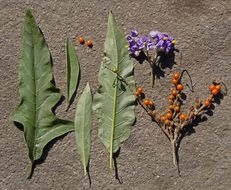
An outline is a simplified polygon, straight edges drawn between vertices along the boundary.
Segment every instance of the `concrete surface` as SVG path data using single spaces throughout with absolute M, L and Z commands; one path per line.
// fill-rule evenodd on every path
M 195 84 L 195 93 L 190 95 L 189 100 L 197 96 L 204 98 L 208 95 L 207 85 L 214 79 L 221 78 L 230 90 L 231 79 L 231 2 L 218 0 L 176 1 L 147 0 L 125 1 L 88 0 L 72 1 L 45 0 L 37 1 L 29 0 L 21 1 L 11 0 L 7 1 L 1 0 L 0 5 L 0 79 L 1 83 L 0 96 L 0 189 L 43 189 L 83 189 L 88 188 L 88 179 L 83 177 L 82 166 L 75 146 L 74 135 L 71 133 L 58 140 L 52 145 L 44 162 L 38 164 L 31 180 L 26 180 L 26 171 L 28 162 L 27 149 L 22 132 L 9 121 L 9 116 L 18 104 L 20 100 L 18 92 L 18 68 L 22 43 L 23 20 L 25 7 L 30 7 L 45 36 L 54 60 L 54 70 L 56 82 L 62 93 L 65 94 L 65 39 L 67 35 L 74 40 L 77 35 L 94 40 L 93 50 L 76 43 L 76 49 L 78 53 L 82 72 L 82 78 L 78 94 L 80 93 L 88 80 L 95 92 L 97 88 L 97 74 L 103 55 L 103 45 L 105 36 L 108 11 L 112 10 L 119 26 L 124 33 L 128 34 L 132 28 L 138 29 L 143 35 L 151 30 L 156 29 L 170 34 L 176 38 L 178 42 L 177 47 L 183 52 L 183 63 L 181 68 L 187 68 Z M 172 162 L 170 146 L 166 138 L 140 107 L 136 107 L 138 120 L 134 128 L 130 139 L 123 145 L 119 158 L 117 159 L 119 176 L 123 183 L 118 182 L 108 168 L 108 154 L 97 137 L 98 123 L 94 115 L 90 172 L 92 181 L 91 189 L 115 189 L 160 190 L 164 189 L 199 190 L 226 190 L 231 189 L 231 139 L 230 126 L 231 98 L 229 93 L 214 110 L 213 116 L 209 116 L 207 121 L 201 123 L 195 127 L 195 133 L 184 138 L 179 151 L 180 159 L 181 177 L 178 177 Z M 166 105 L 168 92 L 171 86 L 170 81 L 170 70 L 165 68 L 165 77 L 157 81 L 155 90 L 151 89 L 148 81 L 143 82 L 147 96 L 156 98 L 157 105 Z M 148 64 L 137 65 L 135 73 L 138 85 L 146 77 L 143 70 L 148 74 Z M 63 112 L 65 104 L 58 108 L 57 114 L 65 118 L 73 119 L 76 100 L 68 113 Z M 174 66 L 173 70 L 179 69 L 179 66 Z M 179 63 L 179 54 L 175 59 Z

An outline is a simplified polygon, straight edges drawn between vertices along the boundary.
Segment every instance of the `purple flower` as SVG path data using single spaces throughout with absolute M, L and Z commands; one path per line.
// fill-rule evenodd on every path
M 155 47 L 154 41 L 153 43 L 147 36 L 142 36 L 144 37 L 140 37 L 137 43 L 139 47 L 140 50 L 146 49 L 148 52 L 150 49 L 154 49 Z
M 157 31 L 152 31 L 148 34 L 154 39 L 161 40 L 163 36 L 163 34 L 161 32 Z
M 128 50 L 129 48 L 130 53 L 136 55 L 134 56 L 138 56 L 141 51 L 145 50 L 150 51 L 148 50 L 153 49 L 155 48 L 155 44 L 154 43 L 151 39 L 146 36 L 139 37 L 138 34 L 139 33 L 135 30 L 132 30 L 131 33 L 131 35 L 128 35 L 127 38 L 129 45 Z
M 136 56 L 138 56 L 140 52 L 140 48 L 137 42 L 139 41 L 138 31 L 134 30 L 132 30 L 131 33 L 131 35 L 128 35 L 127 38 L 129 45 L 128 44 L 128 49 L 130 52 L 132 54 Z
M 151 31 L 149 34 L 152 38 L 156 40 L 155 42 L 155 46 L 157 50 L 158 51 L 165 52 L 163 53 L 168 53 L 174 50 L 174 45 L 176 42 L 176 40 L 172 37 L 170 36 L 166 33 L 162 33 L 158 31 Z
M 138 31 L 134 30 L 131 31 L 131 36 L 133 37 L 137 37 L 138 35 Z

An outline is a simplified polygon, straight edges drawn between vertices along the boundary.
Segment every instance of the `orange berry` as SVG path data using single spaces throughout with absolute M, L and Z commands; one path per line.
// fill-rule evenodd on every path
M 138 87 L 137 90 L 138 93 L 139 91 L 140 95 L 143 91 L 143 88 L 142 87 Z
M 137 90 L 135 93 L 135 97 L 136 95 L 138 97 L 140 94 Z
M 172 118 L 172 114 L 173 113 L 169 112 L 166 114 L 166 118 L 171 119 Z
M 221 89 L 221 85 L 217 85 L 216 84 L 215 89 L 218 90 L 218 93 Z
M 183 85 L 182 84 L 178 84 L 176 88 L 177 90 L 182 91 L 183 89 Z
M 209 87 L 210 91 L 213 91 L 215 89 L 215 85 L 210 85 Z
M 169 98 L 169 100 L 174 100 L 175 96 L 174 98 L 174 95 L 170 95 Z
M 83 43 L 85 42 L 83 37 L 80 37 L 79 39 L 79 43 L 81 44 L 85 44 Z
M 178 80 L 174 79 L 173 78 L 171 82 L 175 85 L 179 84 L 178 83 Z
M 173 110 L 174 108 L 174 106 L 173 105 L 169 105 L 169 109 Z
M 182 113 L 181 115 L 180 113 L 180 119 L 183 120 L 187 119 L 187 115 Z
M 212 96 L 208 96 L 208 99 L 206 99 L 210 102 L 212 102 L 213 97 Z
M 178 79 L 180 78 L 180 74 L 181 73 L 177 72 L 173 74 L 173 79 L 179 80 Z
M 204 106 L 209 107 L 210 103 L 207 99 L 205 102 L 204 100 Z
M 143 100 L 145 101 L 143 102 L 146 106 L 149 105 L 149 100 L 145 99 L 147 100 Z
M 152 106 L 154 105 L 154 101 L 150 100 L 149 101 L 149 105 Z
M 174 111 L 178 113 L 179 111 L 180 113 L 180 107 L 179 106 L 175 106 L 174 109 Z
M 217 89 L 213 89 L 212 92 L 213 96 L 214 95 L 218 94 L 219 91 Z
M 173 89 L 175 90 L 172 90 L 172 94 L 173 96 L 177 96 L 178 93 L 177 90 Z
M 90 40 L 89 39 L 86 43 L 86 44 L 88 47 L 92 47 L 93 46 L 93 42 Z
M 167 118 L 165 116 L 161 116 L 160 120 L 163 121 L 165 121 Z
M 173 104 L 173 100 L 169 99 L 169 104 L 172 105 Z
M 166 119 L 165 121 L 164 119 L 164 123 L 167 125 L 171 124 L 170 123 L 170 120 Z

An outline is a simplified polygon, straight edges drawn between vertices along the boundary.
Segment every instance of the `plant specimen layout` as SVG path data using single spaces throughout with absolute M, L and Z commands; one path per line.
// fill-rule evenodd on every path
M 138 87 L 135 93 L 134 69 L 133 58 L 140 59 L 143 55 L 145 60 L 149 63 L 151 70 L 151 86 L 154 87 L 154 83 L 156 68 L 163 63 L 163 58 L 166 57 L 170 59 L 174 56 L 176 40 L 167 34 L 156 31 L 151 31 L 149 36 L 139 36 L 137 31 L 133 30 L 126 38 L 118 28 L 112 13 L 109 13 L 106 38 L 105 41 L 103 61 L 98 75 L 99 87 L 96 94 L 92 95 L 90 84 L 87 83 L 77 103 L 75 116 L 72 121 L 57 118 L 55 115 L 55 108 L 61 99 L 61 95 L 54 81 L 51 55 L 43 35 L 34 18 L 30 10 L 26 10 L 25 19 L 23 40 L 22 57 L 19 67 L 19 93 L 22 100 L 11 118 L 16 124 L 23 127 L 24 135 L 28 148 L 30 163 L 30 170 L 28 175 L 29 179 L 32 175 L 34 163 L 41 157 L 44 148 L 51 140 L 68 132 L 75 131 L 76 143 L 83 166 L 85 176 L 89 171 L 89 164 L 91 144 L 92 116 L 92 111 L 95 111 L 100 125 L 98 133 L 100 141 L 102 142 L 109 154 L 109 167 L 111 170 L 115 169 L 113 157 L 119 150 L 123 142 L 129 138 L 135 121 L 135 106 L 137 102 L 141 105 L 157 124 L 170 141 L 172 146 L 173 158 L 174 165 L 178 166 L 177 151 L 177 147 L 185 129 L 198 117 L 203 115 L 223 92 L 222 89 L 226 86 L 221 82 L 214 81 L 210 87 L 211 95 L 205 100 L 197 99 L 187 113 L 181 112 L 181 107 L 184 103 L 183 98 L 183 93 L 184 87 L 181 81 L 183 74 L 177 72 L 173 74 L 172 82 L 174 86 L 169 96 L 169 107 L 165 113 L 161 113 L 156 108 L 154 100 L 144 99 L 144 91 L 142 87 Z M 73 102 L 79 83 L 80 64 L 73 45 L 70 39 L 66 39 L 66 44 L 66 74 L 66 91 L 67 111 Z M 89 48 L 93 48 L 93 40 L 87 39 L 86 44 Z M 84 38 L 80 37 L 78 40 L 80 44 L 85 44 Z

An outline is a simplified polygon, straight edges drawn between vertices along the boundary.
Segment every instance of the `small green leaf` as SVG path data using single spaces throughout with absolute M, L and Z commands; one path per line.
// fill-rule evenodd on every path
M 19 91 L 21 98 L 21 102 L 14 113 L 12 115 L 11 119 L 23 125 L 25 138 L 29 151 L 29 157 L 33 166 L 33 162 L 41 157 L 45 145 L 53 139 L 73 130 L 74 129 L 73 122 L 59 119 L 54 115 L 52 110 L 59 101 L 61 97 L 61 95 L 58 88 L 56 88 L 52 81 L 54 81 L 51 56 L 44 38 L 30 10 L 27 10 L 25 16 L 24 33 L 24 37 L 21 61 L 19 67 Z M 31 169 L 29 176 L 30 178 L 32 170 Z
M 76 54 L 75 49 L 70 39 L 68 37 L 66 42 L 67 60 L 67 109 L 66 107 L 67 111 L 69 107 L 73 100 L 74 96 L 75 93 L 78 85 L 79 80 L 79 76 L 80 68 L 78 58 Z
M 88 174 L 87 173 L 87 168 L 89 160 L 91 141 L 91 135 L 92 123 L 91 119 L 92 115 L 92 95 L 90 87 L 88 83 L 87 84 L 82 94 L 79 99 L 76 110 L 75 117 L 75 132 L 76 142 L 81 158 L 84 169 L 84 175 Z
M 106 39 L 105 43 L 104 60 L 101 66 L 99 73 L 99 79 L 100 86 L 94 98 L 94 109 L 101 124 L 99 128 L 99 136 L 102 143 L 104 144 L 110 155 L 110 168 L 113 169 L 113 153 L 117 152 L 121 145 L 125 140 L 129 138 L 131 131 L 131 127 L 135 120 L 135 97 L 132 92 L 130 88 L 134 88 L 134 82 L 133 63 L 129 55 L 129 53 L 126 47 L 126 43 L 124 35 L 117 29 L 116 23 L 113 17 L 112 13 L 109 13 L 108 26 Z M 116 68 L 116 72 L 113 71 L 113 68 Z

